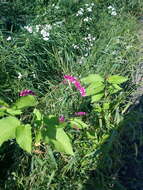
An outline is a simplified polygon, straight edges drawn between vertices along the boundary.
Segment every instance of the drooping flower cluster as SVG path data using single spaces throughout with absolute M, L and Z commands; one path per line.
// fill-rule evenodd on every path
M 83 96 L 86 96 L 85 88 L 81 86 L 80 82 L 74 77 L 69 75 L 65 75 L 64 78 L 73 84 L 74 84 L 74 85 L 77 89 L 77 91 L 78 89 L 81 95 L 81 96 L 85 97 Z
M 26 90 L 28 89 L 24 90 L 20 92 L 20 96 L 35 95 L 35 93 L 31 90 Z
M 59 122 L 62 123 L 65 121 L 65 118 L 62 114 L 59 118 Z

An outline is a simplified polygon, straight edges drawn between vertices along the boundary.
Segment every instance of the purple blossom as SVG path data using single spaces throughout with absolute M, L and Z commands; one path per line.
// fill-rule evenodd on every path
M 84 87 L 82 87 L 79 81 L 74 77 L 69 75 L 65 75 L 64 78 L 70 82 L 74 84 L 74 85 L 79 91 L 82 97 L 83 95 L 83 97 L 86 96 L 86 92 Z
M 63 115 L 59 117 L 59 122 L 62 123 L 65 121 L 65 117 Z
M 35 95 L 35 93 L 31 90 L 24 89 L 26 90 L 22 90 L 20 93 L 20 96 Z
M 75 112 L 75 115 L 78 116 L 82 116 L 88 114 L 85 112 Z

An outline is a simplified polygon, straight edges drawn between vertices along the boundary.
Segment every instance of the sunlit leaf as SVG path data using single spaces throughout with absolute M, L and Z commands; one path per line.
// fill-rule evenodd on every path
M 91 84 L 86 90 L 86 96 L 87 96 L 93 95 L 99 93 L 104 90 L 105 86 L 102 82 L 97 82 L 97 84 L 95 83 L 96 84 Z
M 97 101 L 101 100 L 101 99 L 104 95 L 104 93 L 102 93 L 92 96 L 92 98 L 91 102 L 94 103 L 92 102 L 97 102 Z
M 104 80 L 100 75 L 96 74 L 90 74 L 89 76 L 82 79 L 81 81 L 86 84 L 87 84 L 95 82 L 103 82 Z
M 82 119 L 77 118 L 73 118 L 69 120 L 69 122 L 71 126 L 72 127 L 76 127 L 80 129 L 88 128 L 88 125 L 81 120 Z
M 29 153 L 31 153 L 32 145 L 32 137 L 31 130 L 31 126 L 27 124 L 28 125 L 22 125 L 17 127 L 16 130 L 16 140 L 19 145 L 21 148 Z
M 125 77 L 117 75 L 114 75 L 110 76 L 107 80 L 109 83 L 114 84 L 120 84 L 125 82 L 129 79 L 126 77 Z
M 22 109 L 28 107 L 36 106 L 37 104 L 37 102 L 35 96 L 29 95 L 27 96 L 20 97 L 20 99 L 11 107 L 14 109 Z
M 2 143 L 10 139 L 16 138 L 15 137 L 15 132 L 17 127 L 20 126 L 20 122 L 17 118 L 13 117 L 7 117 L 0 120 L 0 145 L 2 145 Z
M 53 145 L 54 145 L 54 146 L 57 151 L 72 155 L 74 154 L 73 151 L 71 143 L 69 138 L 63 129 L 64 128 L 59 128 L 53 124 L 56 124 L 57 126 L 57 122 L 53 119 L 55 118 L 51 118 L 51 121 L 48 121 L 44 123 L 46 124 L 46 128 L 42 131 L 42 137 L 44 141 L 44 142 L 49 143 Z M 43 120 L 45 121 L 45 119 Z

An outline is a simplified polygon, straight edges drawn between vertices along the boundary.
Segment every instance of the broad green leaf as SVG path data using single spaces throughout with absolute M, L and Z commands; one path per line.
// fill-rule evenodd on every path
M 58 128 L 57 130 L 56 137 L 57 140 L 54 140 L 52 141 L 57 151 L 72 155 L 74 155 L 71 143 L 69 138 L 65 132 L 62 128 Z
M 114 75 L 110 76 L 107 80 L 109 83 L 114 84 L 120 84 L 125 82 L 129 79 L 128 78 L 121 76 L 117 75 Z
M 24 96 L 19 99 L 12 107 L 14 109 L 22 109 L 28 107 L 32 107 L 37 105 L 37 102 L 35 96 L 29 95 L 28 96 Z
M 0 146 L 1 146 L 3 142 L 7 141 L 7 140 L 15 138 L 15 132 L 17 127 L 20 126 L 20 122 L 17 118 L 13 117 L 7 117 L 0 120 Z
M 16 130 L 16 141 L 22 149 L 28 152 L 29 153 L 31 153 L 32 145 L 32 137 L 31 130 L 31 126 L 27 124 L 28 125 L 22 125 L 17 127 Z
M 80 129 L 88 128 L 88 125 L 85 123 L 80 119 L 76 118 L 73 118 L 69 120 L 70 124 L 72 127 L 76 127 Z
M 38 109 L 35 108 L 33 112 L 35 114 L 36 118 L 36 120 L 42 120 L 43 117 L 41 113 Z
M 95 82 L 103 82 L 104 80 L 100 75 L 96 74 L 90 74 L 89 76 L 82 79 L 81 81 L 86 84 L 87 84 Z
M 45 122 L 47 126 L 51 126 L 54 127 L 52 126 L 59 128 L 63 128 L 67 125 L 66 124 L 65 122 L 61 123 L 59 122 L 59 118 L 53 115 L 49 115 L 49 116 L 44 117 L 44 122 Z
M 20 115 L 22 113 L 21 110 L 16 110 L 9 108 L 5 110 L 7 111 L 6 112 L 12 115 Z
M 111 84 L 113 85 L 109 86 L 109 92 L 110 94 L 114 94 L 123 89 L 117 84 Z
M 104 90 L 105 86 L 102 82 L 97 82 L 97 84 L 95 83 L 96 84 L 91 84 L 86 90 L 86 96 L 88 96 L 99 93 Z
M 92 98 L 91 102 L 94 103 L 92 102 L 97 102 L 97 101 L 101 100 L 101 99 L 104 95 L 104 93 L 102 93 L 92 96 Z
M 74 155 L 72 147 L 70 141 L 69 137 L 67 135 L 63 129 L 64 128 L 57 128 L 56 126 L 49 124 L 51 125 L 47 125 L 47 129 L 46 127 L 42 132 L 42 135 L 44 142 L 48 143 L 53 144 L 56 150 L 60 152 L 63 152 L 67 154 Z

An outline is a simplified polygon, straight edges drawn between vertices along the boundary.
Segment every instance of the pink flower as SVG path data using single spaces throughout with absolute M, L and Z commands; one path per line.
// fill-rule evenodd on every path
M 65 75 L 64 78 L 70 82 L 74 84 L 74 85 L 79 91 L 81 95 L 82 96 L 86 96 L 86 92 L 84 87 L 82 87 L 79 81 L 74 77 L 69 75 Z
M 31 90 L 26 90 L 28 89 L 24 90 L 20 92 L 20 96 L 35 95 L 35 93 Z
M 88 114 L 85 112 L 75 112 L 75 115 L 78 116 L 82 116 Z
M 65 121 L 65 117 L 63 115 L 59 117 L 59 122 L 62 123 Z

